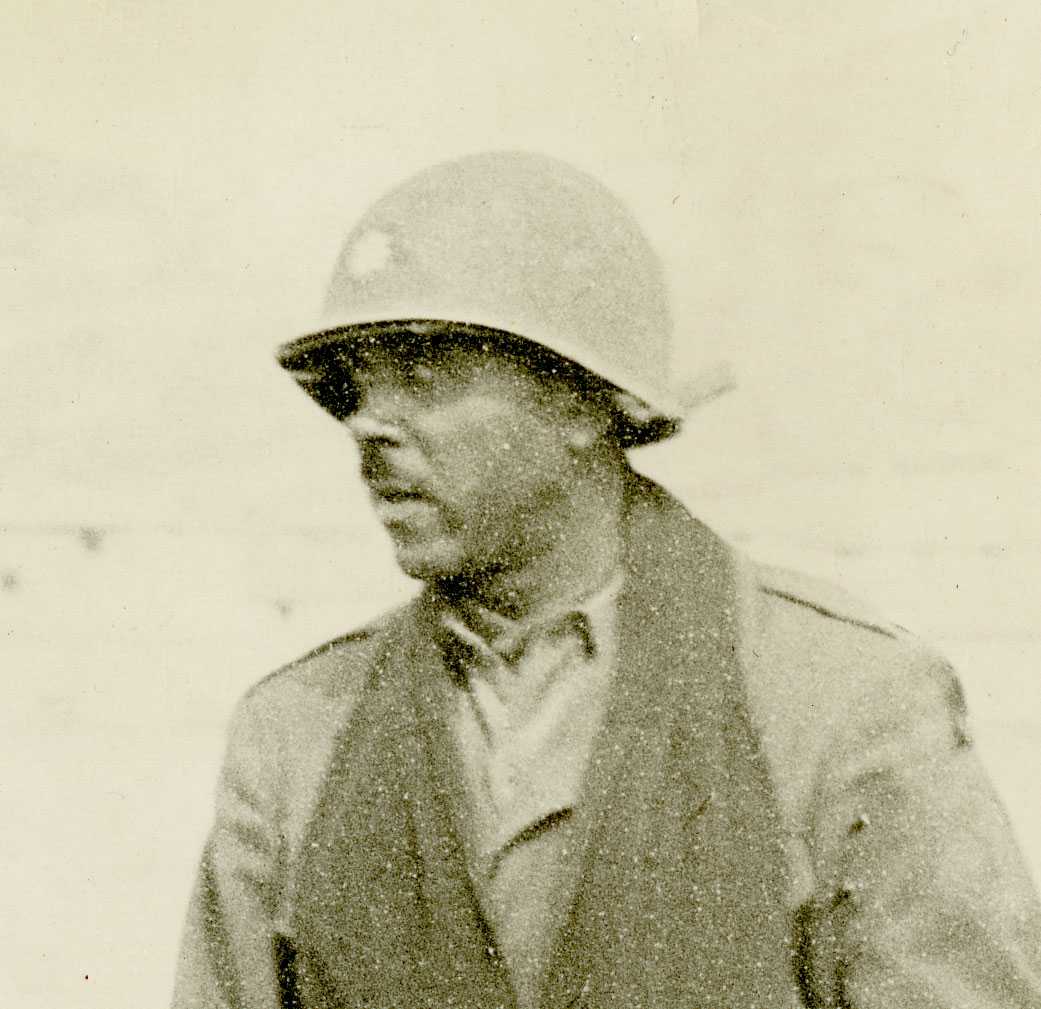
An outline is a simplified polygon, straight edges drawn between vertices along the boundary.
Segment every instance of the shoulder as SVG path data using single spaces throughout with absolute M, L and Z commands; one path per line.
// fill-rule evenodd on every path
M 791 611 L 787 614 L 794 619 L 802 619 L 811 624 L 817 624 L 822 617 L 826 628 L 833 622 L 893 639 L 909 634 L 906 629 L 889 621 L 878 609 L 840 587 L 825 580 L 788 569 L 756 564 L 753 572 L 756 591 L 775 609 Z
M 245 791 L 265 798 L 282 822 L 281 829 L 291 848 L 298 845 L 340 732 L 349 725 L 394 632 L 411 614 L 411 602 L 386 614 L 367 625 L 326 642 L 271 673 L 250 688 L 239 701 L 229 723 L 223 774 L 235 795 Z
M 365 668 L 367 659 L 379 638 L 380 625 L 378 621 L 327 641 L 275 670 L 253 685 L 246 693 L 245 699 L 261 700 L 285 690 L 299 688 L 334 697 L 348 687 L 350 682 Z
M 910 631 L 885 617 L 877 608 L 825 580 L 777 568 L 748 563 L 743 582 L 744 590 L 742 644 L 753 695 L 769 712 L 797 704 L 804 712 L 826 714 L 851 722 L 873 711 L 913 707 L 925 699 L 957 711 L 963 707 L 959 684 L 945 658 Z
M 780 659 L 784 657 L 810 664 L 823 672 L 825 667 L 852 670 L 866 664 L 877 670 L 879 664 L 916 664 L 937 661 L 938 657 L 910 631 L 892 620 L 876 606 L 823 579 L 790 570 L 748 562 L 744 578 L 746 631 L 759 654 Z
M 761 736 L 782 805 L 797 823 L 810 807 L 822 773 L 831 773 L 837 767 L 862 766 L 866 756 L 884 751 L 905 756 L 929 746 L 937 754 L 968 743 L 963 692 L 948 662 L 933 648 L 862 600 L 827 581 L 788 571 L 742 562 L 742 662 L 751 717 Z
M 236 721 L 298 722 L 322 711 L 342 711 L 354 706 L 373 670 L 382 645 L 396 624 L 408 619 L 413 604 L 407 603 L 354 630 L 325 642 L 272 672 L 248 689 L 237 705 Z

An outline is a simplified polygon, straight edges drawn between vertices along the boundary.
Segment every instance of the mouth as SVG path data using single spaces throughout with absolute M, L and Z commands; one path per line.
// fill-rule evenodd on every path
M 427 496 L 420 491 L 410 487 L 376 485 L 371 488 L 373 495 L 379 501 L 392 504 L 420 501 L 425 502 L 429 500 Z

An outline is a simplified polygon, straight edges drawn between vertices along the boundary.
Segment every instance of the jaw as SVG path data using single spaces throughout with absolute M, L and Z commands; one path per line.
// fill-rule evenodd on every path
M 458 532 L 447 527 L 440 515 L 438 520 L 418 525 L 387 525 L 386 530 L 390 536 L 397 564 L 406 576 L 427 582 L 444 580 L 463 575 L 470 566 L 465 531 Z
M 590 516 L 554 483 L 510 500 L 471 499 L 463 508 L 439 499 L 437 510 L 412 514 L 407 521 L 385 524 L 393 544 L 397 565 L 409 578 L 440 583 L 449 593 L 463 593 L 494 609 L 512 609 L 549 592 L 560 582 L 567 582 L 587 565 L 574 552 L 585 553 L 586 528 Z
M 511 582 L 520 571 L 530 566 L 538 552 L 532 549 L 538 539 L 534 536 L 504 536 L 493 542 L 474 542 L 474 537 L 465 534 L 475 532 L 472 527 L 460 533 L 440 531 L 428 535 L 404 534 L 402 530 L 389 529 L 398 566 L 408 576 L 423 581 L 450 584 L 470 594 L 482 594 L 499 584 Z
M 407 577 L 426 582 L 438 581 L 455 576 L 457 572 L 457 565 L 453 563 L 451 558 L 439 556 L 431 552 L 421 552 L 414 549 L 395 549 L 396 561 L 400 569 Z

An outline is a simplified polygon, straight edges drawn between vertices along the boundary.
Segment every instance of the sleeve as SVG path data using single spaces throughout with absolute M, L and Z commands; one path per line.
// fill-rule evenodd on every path
M 279 940 L 277 926 L 282 841 L 278 826 L 277 787 L 274 771 L 278 753 L 257 702 L 248 694 L 232 718 L 225 758 L 218 785 L 215 821 L 205 846 L 190 903 L 177 970 L 173 1002 L 174 1009 L 278 1009 L 283 1003 L 279 989 Z
M 796 924 L 796 971 L 808 1007 L 963 1009 L 1041 1009 L 1041 911 L 1004 811 L 965 732 L 961 688 L 944 662 L 919 656 L 896 674 L 877 677 L 846 705 L 849 719 L 828 751 L 820 774 L 808 837 L 820 897 L 801 907 Z

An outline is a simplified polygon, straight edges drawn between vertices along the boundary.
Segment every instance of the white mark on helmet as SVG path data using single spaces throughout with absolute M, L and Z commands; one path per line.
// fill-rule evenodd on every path
M 349 250 L 347 257 L 347 270 L 352 277 L 359 279 L 366 277 L 385 268 L 391 259 L 392 249 L 389 236 L 381 231 L 370 230 L 361 235 Z

